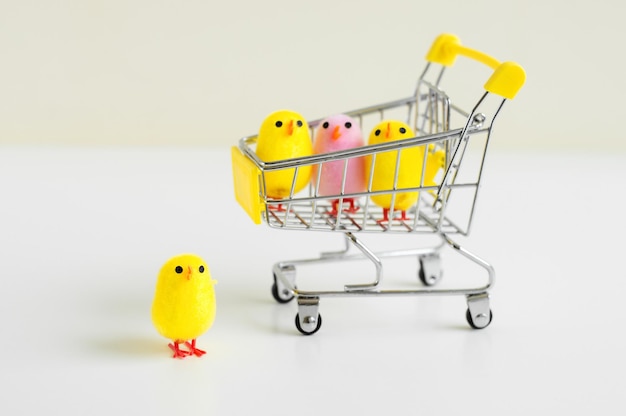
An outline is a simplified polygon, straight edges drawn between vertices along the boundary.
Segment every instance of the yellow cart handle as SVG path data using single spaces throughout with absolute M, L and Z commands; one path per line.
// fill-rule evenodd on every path
M 502 63 L 496 59 L 482 52 L 461 45 L 459 38 L 451 34 L 441 34 L 434 41 L 426 57 L 427 61 L 440 64 L 446 66 L 452 66 L 456 59 L 457 55 L 462 55 L 482 63 L 495 70 L 484 86 L 487 91 L 508 99 L 513 99 L 524 83 L 526 78 L 525 71 L 519 64 L 509 61 Z

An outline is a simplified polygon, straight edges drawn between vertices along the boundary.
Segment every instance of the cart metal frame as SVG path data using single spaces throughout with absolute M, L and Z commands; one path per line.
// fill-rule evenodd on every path
M 341 232 L 344 236 L 345 250 L 322 254 L 314 258 L 284 261 L 274 264 L 272 293 L 276 301 L 284 304 L 296 298 L 298 309 L 294 323 L 301 333 L 309 335 L 319 331 L 322 322 L 319 310 L 320 299 L 327 297 L 432 295 L 458 295 L 466 297 L 467 307 L 466 319 L 471 327 L 477 329 L 485 328 L 492 321 L 489 293 L 495 282 L 495 272 L 493 266 L 453 240 L 452 235 L 468 235 L 472 225 L 487 153 L 494 122 L 505 102 L 514 97 L 525 82 L 524 68 L 513 62 L 500 62 L 488 55 L 462 45 L 456 36 L 444 33 L 436 39 L 426 57 L 427 63 L 414 92 L 410 97 L 346 112 L 359 122 L 364 132 L 374 123 L 392 118 L 403 120 L 415 129 L 417 137 L 342 151 L 265 163 L 259 159 L 254 150 L 256 135 L 245 137 L 232 150 L 233 172 L 236 198 L 255 223 L 265 222 L 272 228 L 311 231 Z M 384 152 L 399 152 L 415 146 L 425 146 L 420 186 L 400 189 L 397 185 L 397 174 L 401 157 L 396 158 L 396 178 L 391 189 L 373 191 L 371 176 L 365 192 L 346 194 L 342 188 L 339 194 L 319 196 L 317 187 L 311 185 L 307 192 L 293 193 L 298 173 L 303 166 L 322 165 L 329 162 L 344 161 L 344 186 L 348 160 L 368 156 L 373 166 L 376 156 Z M 343 290 L 299 290 L 296 284 L 296 268 L 305 265 L 348 261 L 369 260 L 375 267 L 374 281 L 344 286 Z M 445 70 L 453 65 L 458 54 L 468 57 L 490 66 L 494 71 L 484 87 L 485 91 L 469 113 L 454 104 L 440 86 Z M 442 277 L 441 252 L 445 246 L 484 270 L 486 281 L 482 286 L 447 289 L 434 287 Z M 373 252 L 356 236 L 361 233 L 412 234 L 437 235 L 440 243 L 432 247 Z M 410 290 L 387 288 L 383 286 L 383 259 L 406 256 L 419 258 L 418 276 L 424 286 Z M 381 221 L 384 211 L 370 200 L 372 195 L 419 191 L 417 202 L 409 210 L 412 219 L 397 219 L 392 202 L 388 221 Z M 270 199 L 265 192 L 265 173 L 273 171 L 293 168 L 293 184 L 290 195 L 282 199 Z M 430 150 L 444 152 L 444 162 L 435 185 L 423 183 Z M 346 212 L 343 208 L 348 199 L 357 200 L 357 212 Z M 313 135 L 322 119 L 308 122 Z M 339 200 L 337 214 L 332 213 L 331 200 Z

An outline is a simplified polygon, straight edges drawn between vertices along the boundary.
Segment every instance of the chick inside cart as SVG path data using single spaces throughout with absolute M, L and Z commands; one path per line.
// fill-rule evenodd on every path
M 502 62 L 482 52 L 463 46 L 455 35 L 443 34 L 436 38 L 426 56 L 427 63 L 412 94 L 405 98 L 346 112 L 339 116 L 307 122 L 297 113 L 273 115 L 270 124 L 287 134 L 299 136 L 299 143 L 276 158 L 260 157 L 259 148 L 265 140 L 263 127 L 259 134 L 242 138 L 231 152 L 236 199 L 255 223 L 266 222 L 271 228 L 342 233 L 346 250 L 321 254 L 314 258 L 282 261 L 273 265 L 272 295 L 278 303 L 286 303 L 295 299 L 298 306 L 295 327 L 306 336 L 317 332 L 321 328 L 320 299 L 326 297 L 433 295 L 456 295 L 465 297 L 467 304 L 466 320 L 472 328 L 481 329 L 489 326 L 493 317 L 488 296 L 495 282 L 495 270 L 489 263 L 451 239 L 455 235 L 469 236 L 476 207 L 486 158 L 494 123 L 506 101 L 514 98 L 525 82 L 525 71 L 515 62 Z M 296 282 L 296 269 L 306 265 L 357 260 L 368 260 L 372 266 L 372 275 L 366 282 L 345 285 L 341 290 L 300 290 Z M 451 72 L 458 56 L 464 56 L 486 65 L 493 70 L 474 106 L 470 111 L 459 108 L 443 89 L 444 73 Z M 442 275 L 441 252 L 446 249 L 483 271 L 484 283 L 470 287 L 438 288 Z M 332 125 L 340 125 L 333 134 L 341 134 L 341 124 L 360 129 L 368 142 L 336 150 L 314 153 L 310 140 Z M 425 247 L 375 251 L 366 246 L 359 234 L 413 234 L 418 238 L 435 238 L 436 243 Z M 383 259 L 413 256 L 418 259 L 418 271 L 411 274 L 416 287 L 387 287 L 383 278 Z M 362 187 L 353 186 L 359 174 Z M 325 177 L 325 171 L 335 173 Z

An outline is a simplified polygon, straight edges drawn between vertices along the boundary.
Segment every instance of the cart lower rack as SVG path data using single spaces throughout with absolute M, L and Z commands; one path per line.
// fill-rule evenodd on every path
M 526 80 L 524 70 L 514 62 L 501 62 L 481 52 L 463 46 L 455 35 L 443 34 L 436 39 L 426 57 L 427 64 L 411 97 L 347 112 L 364 132 L 370 130 L 378 136 L 385 124 L 389 135 L 391 120 L 400 120 L 416 133 L 409 137 L 341 150 L 273 161 L 262 161 L 256 153 L 257 135 L 242 138 L 231 151 L 236 199 L 255 223 L 265 222 L 272 228 L 308 231 L 338 232 L 344 235 L 345 249 L 339 252 L 323 253 L 314 258 L 278 262 L 273 267 L 272 293 L 276 301 L 284 303 L 297 299 L 298 308 L 295 323 L 300 332 L 308 335 L 319 331 L 322 320 L 319 311 L 319 300 L 325 297 L 435 295 L 465 295 L 468 305 L 466 318 L 471 328 L 485 328 L 493 320 L 488 293 L 494 284 L 495 272 L 490 264 L 454 241 L 452 235 L 469 235 L 476 206 L 488 147 L 494 122 L 505 102 L 515 96 Z M 491 67 L 493 72 L 473 109 L 467 112 L 455 105 L 441 87 L 444 70 L 453 65 L 458 54 L 469 57 Z M 362 283 L 345 285 L 342 290 L 299 290 L 296 281 L 296 268 L 308 265 L 365 260 L 375 268 L 374 278 Z M 485 271 L 485 283 L 477 287 L 435 288 L 442 276 L 441 253 L 445 247 Z M 373 252 L 356 236 L 362 233 L 433 235 L 439 242 L 429 247 Z M 383 281 L 383 259 L 415 256 L 419 265 L 417 274 L 423 286 L 412 289 L 386 288 Z M 349 189 L 349 166 L 357 162 L 365 165 L 364 188 L 356 191 Z M 337 172 L 340 186 L 331 192 L 320 190 L 321 172 L 332 167 Z M 269 185 L 276 171 L 288 179 L 287 191 L 281 195 L 271 194 Z M 299 191 L 296 185 L 309 172 L 313 172 L 308 191 Z M 312 136 L 321 128 L 323 119 L 307 123 Z M 419 155 L 408 162 L 408 154 Z M 384 174 L 387 179 L 381 182 L 378 174 Z M 405 174 L 414 179 L 407 182 Z

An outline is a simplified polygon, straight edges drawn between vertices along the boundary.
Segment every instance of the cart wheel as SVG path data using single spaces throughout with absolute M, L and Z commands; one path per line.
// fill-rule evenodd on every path
M 322 319 L 321 314 L 318 313 L 316 320 L 310 319 L 311 317 L 306 317 L 305 320 L 309 319 L 311 322 L 305 322 L 306 328 L 303 328 L 300 322 L 300 317 L 298 312 L 295 318 L 295 323 L 296 327 L 302 334 L 307 335 L 311 335 L 317 332 L 320 328 L 322 323 Z
M 432 286 L 438 283 L 441 278 L 443 274 L 440 265 L 440 258 L 438 254 L 431 254 L 433 255 L 421 256 L 420 255 L 419 260 L 420 268 L 418 272 L 418 276 L 421 282 L 426 286 Z
M 472 316 L 470 311 L 468 307 L 466 314 L 466 318 L 469 325 L 474 329 L 483 329 L 487 327 L 491 322 L 493 318 L 493 314 L 490 308 L 489 311 L 489 316 L 488 321 L 485 316 L 476 317 L 472 317 Z
M 279 291 L 276 276 L 274 273 L 274 281 L 271 288 L 271 293 L 275 300 L 279 303 L 287 303 L 294 299 L 294 295 L 288 290 L 284 288 Z

